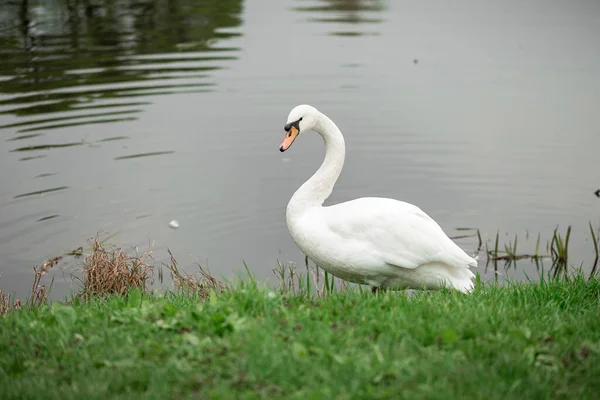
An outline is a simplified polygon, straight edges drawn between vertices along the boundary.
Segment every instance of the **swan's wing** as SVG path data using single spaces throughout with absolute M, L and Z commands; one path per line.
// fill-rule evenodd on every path
M 358 241 L 357 245 L 367 249 L 384 263 L 404 268 L 413 269 L 428 263 L 442 263 L 451 267 L 464 268 L 477 265 L 476 261 L 468 255 L 449 238 L 435 221 L 419 208 L 411 204 L 390 199 L 378 198 L 363 198 L 325 208 L 325 217 L 328 225 L 332 232 L 345 240 Z

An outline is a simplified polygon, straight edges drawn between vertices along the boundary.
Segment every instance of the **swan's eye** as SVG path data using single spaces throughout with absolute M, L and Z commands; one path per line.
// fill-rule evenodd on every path
M 284 129 L 286 132 L 290 132 L 291 128 L 294 127 L 298 130 L 299 130 L 299 122 L 303 120 L 302 116 L 301 118 L 294 122 L 292 122 L 285 124 Z

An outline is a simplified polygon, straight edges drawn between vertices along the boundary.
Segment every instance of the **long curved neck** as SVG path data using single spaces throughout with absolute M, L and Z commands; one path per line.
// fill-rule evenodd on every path
M 343 136 L 341 132 L 334 122 L 322 113 L 318 118 L 316 125 L 313 129 L 320 134 L 324 141 L 325 145 L 325 157 L 323 163 L 314 175 L 307 181 L 295 192 L 290 201 L 287 208 L 287 214 L 292 217 L 312 208 L 321 207 L 323 203 L 330 195 L 343 167 L 345 156 L 345 144 Z

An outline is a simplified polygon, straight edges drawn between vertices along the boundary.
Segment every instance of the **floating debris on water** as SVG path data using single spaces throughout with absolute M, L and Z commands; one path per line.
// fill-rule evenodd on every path
M 179 221 L 175 220 L 172 220 L 169 224 L 170 227 L 174 229 L 175 229 L 179 228 L 180 224 Z

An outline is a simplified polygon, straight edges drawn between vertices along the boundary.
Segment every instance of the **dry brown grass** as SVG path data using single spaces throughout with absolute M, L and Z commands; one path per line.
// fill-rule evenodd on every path
M 152 259 L 150 250 L 141 254 L 130 256 L 121 248 L 106 249 L 97 236 L 89 241 L 91 246 L 89 254 L 84 257 L 82 275 L 71 277 L 80 284 L 81 288 L 75 297 L 85 300 L 95 297 L 112 296 L 127 296 L 131 290 L 138 289 L 145 293 L 150 294 L 150 290 L 153 285 L 153 274 L 154 268 L 148 262 Z M 208 270 L 199 266 L 199 274 L 191 275 L 181 268 L 169 249 L 170 263 L 166 267 L 170 272 L 176 290 L 203 299 L 207 298 L 211 291 L 222 292 L 230 289 L 225 283 L 212 276 Z M 62 256 L 45 261 L 40 268 L 34 267 L 34 280 L 31 291 L 31 296 L 25 304 L 4 292 L 0 291 L 0 315 L 25 307 L 33 309 L 49 303 L 48 297 L 52 286 L 52 281 L 48 287 L 42 283 L 42 278 L 47 274 L 49 270 L 61 260 Z M 159 270 L 159 278 L 162 283 L 162 270 Z
M 34 280 L 31 291 L 31 296 L 26 305 L 31 309 L 38 308 L 43 305 L 49 304 L 48 297 L 50 293 L 53 281 L 52 279 L 48 289 L 46 285 L 41 283 L 42 279 L 47 272 L 63 258 L 59 256 L 44 262 L 41 267 L 34 267 Z M 0 315 L 3 315 L 9 312 L 21 309 L 25 306 L 19 299 L 12 299 L 10 295 L 0 290 Z
M 54 266 L 62 259 L 62 256 L 58 256 L 43 263 L 40 268 L 34 267 L 34 281 L 32 286 L 31 295 L 29 302 L 29 308 L 37 308 L 45 304 L 48 304 L 48 297 L 50 293 L 53 282 L 53 279 L 50 284 L 50 289 L 47 289 L 45 284 L 41 283 L 43 276 Z
M 141 255 L 130 256 L 120 248 L 108 250 L 102 244 L 97 237 L 90 241 L 91 247 L 91 253 L 84 258 L 83 275 L 81 280 L 83 288 L 77 296 L 87 298 L 98 296 L 117 295 L 126 296 L 133 288 L 146 292 L 152 277 L 152 267 L 147 262 L 151 257 L 151 252 L 147 251 Z
M 0 290 L 0 316 L 4 315 L 16 309 L 20 309 L 21 308 L 21 304 L 19 300 L 17 300 L 14 302 L 12 301 L 11 296 L 7 293 L 5 293 Z M 17 305 L 17 307 L 14 306 Z M 18 301 L 18 306 L 17 304 Z
M 228 285 L 212 276 L 210 272 L 199 265 L 199 273 L 195 275 L 191 275 L 180 267 L 170 250 L 168 250 L 171 262 L 165 266 L 170 272 L 175 287 L 178 291 L 189 294 L 191 296 L 196 296 L 202 299 L 206 299 L 210 294 L 211 290 L 220 293 L 230 289 Z

